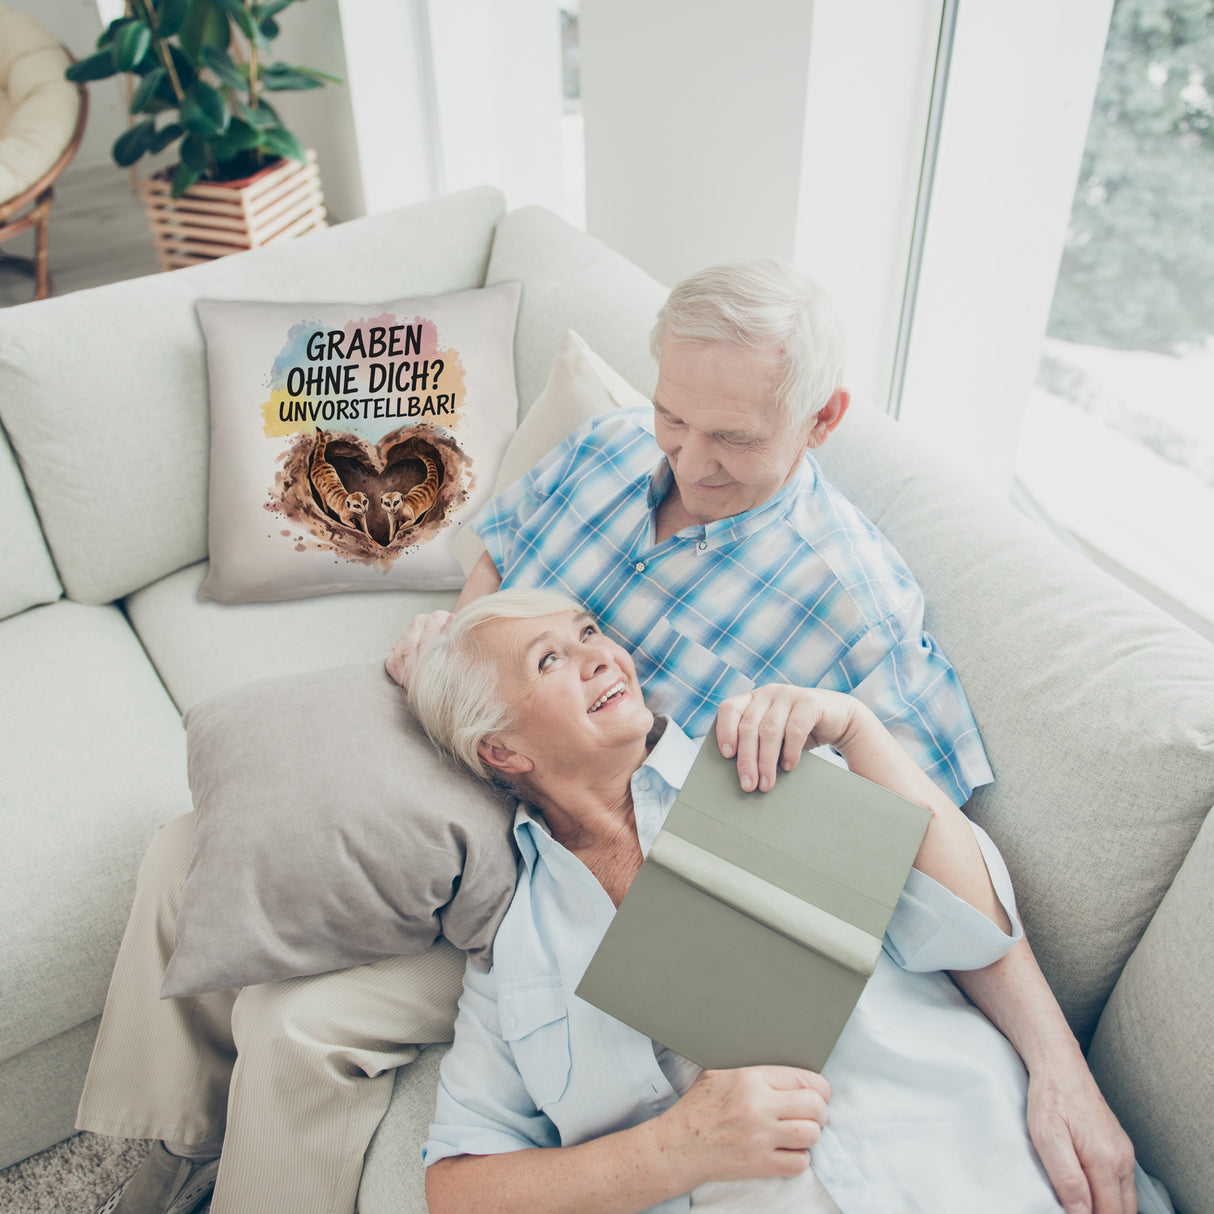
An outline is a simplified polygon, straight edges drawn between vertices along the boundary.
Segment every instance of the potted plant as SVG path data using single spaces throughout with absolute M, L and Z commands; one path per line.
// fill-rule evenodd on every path
M 267 94 L 317 88 L 336 78 L 316 70 L 272 61 L 271 47 L 279 32 L 278 15 L 296 0 L 127 0 L 126 15 L 110 24 L 99 38 L 96 51 L 68 67 L 66 75 L 75 82 L 105 79 L 121 73 L 130 76 L 132 125 L 113 143 L 112 156 L 123 167 L 177 145 L 177 164 L 145 180 L 142 188 L 161 262 L 168 268 L 271 242 L 324 224 L 324 207 L 314 155 L 283 125 Z

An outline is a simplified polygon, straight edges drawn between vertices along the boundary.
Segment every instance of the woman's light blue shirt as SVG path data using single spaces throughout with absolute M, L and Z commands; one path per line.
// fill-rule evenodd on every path
M 978 911 L 918 870 L 912 870 L 885 937 L 882 959 L 823 1072 L 833 1085 L 828 1124 L 812 1154 L 813 1169 L 845 1214 L 1003 1209 L 1022 1214 L 1060 1209 L 1026 1135 L 1024 1066 L 1008 1042 L 939 970 L 981 968 L 1003 956 L 1021 934 L 1010 879 L 994 843 L 974 826 L 988 871 L 1015 933 L 1009 936 Z M 542 821 L 522 807 L 513 826 L 521 855 L 516 895 L 496 938 L 494 967 L 487 975 L 468 965 L 453 1046 L 443 1063 L 436 1115 L 422 1155 L 427 1166 L 444 1157 L 576 1144 L 654 1118 L 679 1098 L 658 1064 L 651 1040 L 575 996 L 574 991 L 614 913 L 613 903 L 588 868 L 550 836 Z M 700 747 L 671 722 L 631 782 L 640 847 L 648 852 Z M 654 1206 L 663 1212 L 690 1209 L 687 1195 Z

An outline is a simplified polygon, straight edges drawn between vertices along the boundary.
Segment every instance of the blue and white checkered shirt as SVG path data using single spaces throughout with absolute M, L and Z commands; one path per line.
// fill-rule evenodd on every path
M 655 544 L 656 508 L 673 484 L 672 473 L 653 436 L 652 411 L 639 408 L 614 411 L 585 424 L 486 508 L 475 524 L 507 586 L 543 586 L 561 591 L 593 613 L 607 633 L 633 653 L 647 703 L 655 712 L 668 714 L 691 736 L 708 733 L 722 700 L 772 681 L 852 692 L 872 709 L 919 764 L 959 805 L 993 776 L 956 672 L 924 628 L 922 591 L 894 548 L 860 512 L 824 481 L 812 456 L 776 496 L 753 510 L 703 526 L 686 527 L 661 544 Z

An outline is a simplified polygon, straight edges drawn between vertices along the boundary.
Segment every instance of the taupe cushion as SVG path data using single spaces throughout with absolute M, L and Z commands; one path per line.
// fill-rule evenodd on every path
M 177 943 L 162 986 L 164 995 L 183 995 L 341 969 L 389 956 L 424 951 L 441 933 L 458 948 L 487 961 L 496 929 L 513 893 L 517 865 L 511 834 L 514 803 L 477 778 L 444 762 L 409 712 L 402 693 L 377 662 L 263 681 L 220 694 L 192 708 L 186 716 L 190 786 L 196 811 L 194 850 L 177 925 Z
M 0 310 L 0 416 L 20 459 L 61 579 L 70 596 L 82 602 L 107 603 L 206 556 L 209 431 L 204 343 L 193 309 L 197 298 L 360 301 L 433 294 L 481 286 L 494 224 L 504 208 L 500 193 L 486 187 L 387 213 L 190 268 Z
M 919 579 L 927 601 L 926 625 L 952 660 L 967 692 L 995 773 L 995 782 L 977 791 L 968 809 L 999 843 L 1014 879 L 1027 934 L 1081 1042 L 1088 1041 L 1109 993 L 1189 849 L 1214 795 L 1214 646 L 1158 611 L 975 485 L 884 417 L 855 407 L 820 452 L 824 473 L 886 533 Z

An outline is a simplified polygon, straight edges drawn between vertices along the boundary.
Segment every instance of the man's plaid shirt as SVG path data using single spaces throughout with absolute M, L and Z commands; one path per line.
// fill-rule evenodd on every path
M 662 544 L 654 544 L 656 506 L 673 486 L 672 473 L 653 436 L 650 409 L 617 410 L 585 424 L 486 508 L 475 524 L 507 586 L 557 588 L 592 612 L 609 635 L 632 651 L 648 706 L 675 719 L 689 736 L 706 735 L 724 698 L 772 682 L 853 692 L 875 712 L 922 767 L 960 806 L 974 788 L 993 779 L 960 679 L 923 626 L 922 591 L 896 551 L 862 514 L 823 480 L 812 456 L 777 496 L 751 511 L 703 526 L 686 527 Z

